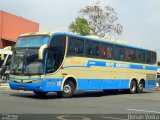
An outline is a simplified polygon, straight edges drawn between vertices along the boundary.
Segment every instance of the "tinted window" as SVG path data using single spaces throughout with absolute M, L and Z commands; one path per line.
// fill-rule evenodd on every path
M 99 47 L 99 43 L 97 42 L 93 42 L 92 46 L 93 54 L 94 57 L 99 57 L 100 53 Z
M 49 36 L 47 35 L 37 35 L 33 36 L 29 36 L 19 37 L 17 43 L 16 42 L 16 47 L 40 47 L 45 44 L 48 44 L 49 38 Z
M 112 59 L 113 49 L 112 45 L 104 44 L 102 43 L 100 46 L 100 57 L 103 58 Z
M 48 54 L 48 56 L 46 62 L 46 73 L 50 73 L 54 71 L 55 69 L 55 53 L 53 51 L 49 51 Z
M 126 61 L 133 62 L 137 61 L 136 60 L 136 50 L 135 49 L 127 48 L 126 49 L 125 53 L 126 59 Z
M 49 51 L 53 51 L 54 53 L 53 54 L 55 55 L 51 55 L 52 52 L 50 52 L 49 56 L 50 58 L 49 59 L 54 56 L 55 64 L 54 68 L 57 69 L 59 68 L 63 61 L 66 47 L 66 36 L 58 35 L 57 36 L 53 36 L 53 38 L 51 40 L 51 47 Z
M 99 47 L 99 43 L 98 42 L 88 41 L 86 39 L 85 44 L 85 55 L 88 56 L 95 57 L 99 57 L 100 52 Z
M 152 53 L 150 51 L 146 51 L 146 63 L 151 63 L 152 61 Z
M 83 55 L 84 51 L 84 40 L 77 39 L 72 37 L 72 38 L 69 39 L 69 44 L 68 51 L 69 55 L 74 55 L 72 54 L 77 55 Z
M 92 41 L 85 41 L 85 55 L 88 56 L 93 56 Z
M 157 59 L 156 55 L 157 57 L 156 52 L 152 52 L 152 59 L 151 63 L 154 64 L 156 63 Z
M 125 60 L 125 48 L 120 46 L 114 46 L 114 59 L 117 60 Z
M 136 53 L 136 62 L 143 63 L 145 63 L 145 51 L 143 50 L 137 50 Z

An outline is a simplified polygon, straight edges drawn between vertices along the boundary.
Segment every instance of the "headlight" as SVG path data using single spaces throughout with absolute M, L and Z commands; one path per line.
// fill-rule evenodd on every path
M 32 83 L 38 83 L 42 82 L 42 80 L 32 80 Z

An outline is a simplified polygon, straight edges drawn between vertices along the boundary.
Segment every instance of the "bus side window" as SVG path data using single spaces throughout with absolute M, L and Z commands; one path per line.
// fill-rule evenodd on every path
M 87 41 L 86 39 L 85 44 L 85 52 L 86 56 L 93 56 L 92 41 L 91 43 L 91 41 Z
M 151 53 L 152 52 L 148 51 L 146 53 L 146 63 L 151 63 L 152 55 L 151 57 Z
M 112 45 L 106 44 L 101 44 L 100 47 L 100 56 L 101 58 L 112 59 L 112 53 L 113 55 L 112 51 L 113 53 L 112 49 Z
M 53 51 L 50 52 L 53 52 L 54 50 L 54 54 L 55 64 L 54 68 L 57 69 L 59 68 L 63 61 L 65 52 L 66 44 L 66 36 L 64 35 L 55 35 L 57 36 L 53 36 L 53 38 L 51 40 L 51 48 L 53 48 Z
M 69 41 L 69 53 L 71 54 L 75 54 L 76 53 L 75 44 L 74 46 L 74 41 L 75 40 L 71 39 Z
M 107 59 L 112 59 L 112 54 L 113 50 L 112 52 L 112 46 L 108 45 L 107 48 Z
M 143 50 L 137 50 L 136 54 L 137 52 L 136 57 L 136 62 L 143 63 L 145 63 L 145 51 Z
M 154 64 L 155 64 L 157 60 L 156 55 L 157 57 L 156 52 L 152 52 L 152 58 L 151 63 Z
M 135 62 L 135 56 L 136 52 L 135 54 L 135 49 L 130 48 L 126 48 L 125 54 L 126 56 L 126 61 L 133 62 Z
M 49 73 L 54 71 L 55 63 L 55 61 L 54 52 L 50 51 L 49 50 L 48 55 L 46 63 L 46 72 Z
M 78 39 L 76 43 L 77 49 L 77 54 L 82 55 L 84 54 L 84 40 Z
M 115 46 L 114 49 L 115 47 L 114 54 L 114 59 L 117 60 L 123 60 L 121 61 L 125 60 L 125 55 L 124 51 L 125 53 L 125 48 L 120 46 Z
M 84 40 L 82 40 L 74 38 L 71 37 L 69 40 L 69 47 L 68 52 L 69 50 L 68 54 L 73 55 L 73 54 L 76 55 L 83 55 L 84 51 Z
M 99 57 L 100 52 L 99 51 L 99 43 L 97 42 L 93 42 L 92 46 L 93 56 L 95 57 Z
M 130 61 L 129 49 L 126 49 L 125 53 L 126 55 L 126 61 Z
M 100 57 L 103 58 L 104 58 L 106 54 L 105 51 L 105 47 L 106 46 L 102 45 L 100 47 Z

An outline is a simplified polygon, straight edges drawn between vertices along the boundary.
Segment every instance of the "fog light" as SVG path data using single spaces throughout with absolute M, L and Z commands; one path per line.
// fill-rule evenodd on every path
M 35 87 L 38 89 L 42 89 L 42 86 L 37 86 L 39 87 Z

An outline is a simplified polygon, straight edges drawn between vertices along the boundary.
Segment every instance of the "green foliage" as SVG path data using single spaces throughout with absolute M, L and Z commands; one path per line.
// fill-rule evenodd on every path
M 74 32 L 72 33 L 77 33 L 84 36 L 86 35 L 90 35 L 92 33 L 93 29 L 93 28 L 89 23 L 87 20 L 88 19 L 77 17 L 75 21 L 71 23 L 69 27 L 69 31 Z

